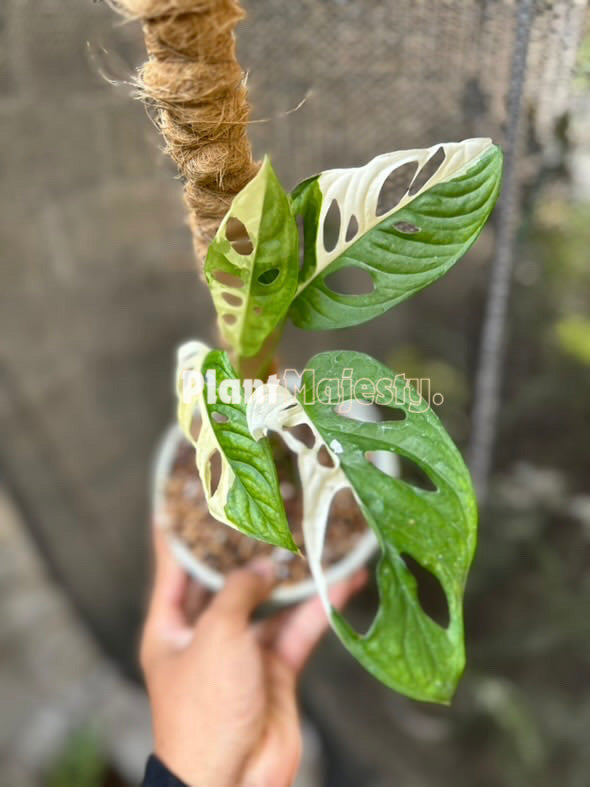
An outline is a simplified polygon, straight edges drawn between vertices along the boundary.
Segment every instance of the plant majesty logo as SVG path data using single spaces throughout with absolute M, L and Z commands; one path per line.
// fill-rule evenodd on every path
M 375 380 L 368 378 L 353 379 L 353 368 L 344 368 L 340 377 L 318 378 L 314 369 L 299 371 L 288 369 L 280 376 L 273 374 L 266 381 L 266 394 L 270 403 L 276 403 L 281 387 L 288 389 L 296 396 L 302 395 L 304 404 L 339 405 L 340 413 L 346 413 L 354 402 L 361 405 L 406 406 L 410 412 L 421 413 L 444 403 L 444 395 L 439 392 L 431 392 L 431 378 L 407 378 L 404 372 L 391 377 L 382 377 Z M 263 387 L 265 382 L 259 379 L 224 379 L 218 384 L 215 370 L 209 369 L 205 375 L 196 370 L 185 370 L 182 374 L 182 399 L 185 404 L 189 404 L 202 394 L 208 403 L 239 404 L 250 399 L 255 391 Z

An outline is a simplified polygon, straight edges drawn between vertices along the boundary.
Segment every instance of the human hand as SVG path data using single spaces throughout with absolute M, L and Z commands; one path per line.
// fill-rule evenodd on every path
M 269 594 L 276 580 L 272 562 L 258 562 L 229 576 L 223 589 L 211 599 L 209 592 L 188 577 L 171 554 L 164 532 L 155 527 L 156 577 L 141 644 L 141 660 L 151 704 L 156 755 L 183 781 L 193 787 L 288 787 L 295 778 L 302 752 L 296 694 L 296 679 L 329 623 L 318 597 L 258 623 L 249 620 L 253 611 Z M 348 580 L 334 586 L 329 593 L 332 604 L 339 609 L 366 581 L 366 571 L 360 571 Z

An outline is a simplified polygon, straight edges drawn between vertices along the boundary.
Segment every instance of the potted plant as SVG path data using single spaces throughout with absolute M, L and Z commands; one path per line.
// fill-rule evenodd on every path
M 123 0 L 132 12 L 143 16 L 150 55 L 142 80 L 162 113 L 161 125 L 168 147 L 186 176 L 201 179 L 186 186 L 189 208 L 211 218 L 213 197 L 223 206 L 214 232 L 197 234 L 199 248 L 207 248 L 203 273 L 218 315 L 221 349 L 193 340 L 179 348 L 177 373 L 178 425 L 167 436 L 157 462 L 154 503 L 161 514 L 166 504 L 173 548 L 189 570 L 215 589 L 222 581 L 222 569 L 268 549 L 288 564 L 291 584 L 306 565 L 339 640 L 364 667 L 387 686 L 419 700 L 448 703 L 464 667 L 462 597 L 476 542 L 477 506 L 469 474 L 459 452 L 430 406 L 404 378 L 368 355 L 344 350 L 315 354 L 298 374 L 278 375 L 274 358 L 283 325 L 289 319 L 301 330 L 329 330 L 355 326 L 379 316 L 444 275 L 474 243 L 491 212 L 500 189 L 502 154 L 489 139 L 480 138 L 379 155 L 360 168 L 329 170 L 307 179 L 287 194 L 267 157 L 258 169 L 246 155 L 244 165 L 236 165 L 235 149 L 244 150 L 244 110 L 231 123 L 212 116 L 216 100 L 234 112 L 244 86 L 234 73 L 223 85 L 219 75 L 233 57 L 233 25 L 242 15 L 237 3 L 192 5 L 190 0 Z M 369 631 L 360 635 L 328 602 L 327 583 L 364 562 L 376 546 L 381 550 L 376 572 L 380 606 Z M 421 606 L 411 560 L 438 579 L 448 606 L 448 626 L 433 620 Z M 333 286 L 333 277 L 355 270 L 363 271 L 370 279 L 370 292 L 346 295 Z M 398 456 L 426 478 L 426 489 L 399 471 Z M 329 569 L 321 557 L 335 530 L 345 533 L 334 551 Z M 311 590 L 308 579 L 294 592 L 278 589 L 274 598 L 295 600 Z M 232 177 L 211 176 L 217 160 L 235 164 Z M 225 202 L 219 198 L 223 179 L 239 185 Z M 199 144 L 207 151 L 206 161 L 185 162 Z M 196 451 L 196 466 L 181 439 L 181 432 Z M 201 97 L 190 96 L 191 85 L 198 78 Z M 211 14 L 213 34 L 207 39 L 206 14 Z M 232 547 L 229 564 L 218 550 Z M 213 81 L 203 88 L 204 69 Z M 219 58 L 225 41 L 230 55 Z M 231 16 L 220 28 L 220 14 Z
M 448 702 L 464 666 L 462 595 L 476 540 L 476 504 L 469 474 L 456 447 L 426 400 L 399 375 L 364 353 L 341 351 L 326 352 L 312 357 L 301 374 L 290 381 L 265 373 L 272 363 L 277 336 L 287 318 L 304 330 L 345 328 L 372 319 L 442 276 L 474 242 L 495 203 L 500 183 L 501 153 L 487 138 L 381 155 L 359 169 L 326 171 L 301 183 L 290 195 L 283 190 L 268 157 L 253 180 L 236 196 L 208 250 L 204 273 L 217 310 L 221 335 L 229 350 L 213 349 L 196 340 L 179 349 L 177 378 L 178 422 L 196 450 L 196 464 L 210 516 L 252 538 L 298 555 L 289 524 L 269 435 L 274 433 L 295 456 L 299 473 L 305 557 L 335 632 L 353 656 L 386 685 L 417 699 Z M 361 637 L 329 603 L 322 556 L 332 500 L 340 490 L 350 490 L 381 549 L 377 575 L 381 605 L 371 629 Z M 448 602 L 449 626 L 437 624 L 421 607 L 415 579 L 404 559 L 408 555 L 439 580 Z M 326 280 L 336 271 L 355 267 L 368 271 L 375 287 L 370 294 L 344 295 L 332 290 Z M 401 197 L 379 215 L 379 193 L 392 173 L 410 163 L 415 171 Z M 433 488 L 423 489 L 396 474 L 389 457 L 403 456 L 428 476 Z M 340 214 L 339 228 L 328 243 L 327 215 L 335 203 Z M 367 419 L 362 408 L 381 405 L 383 420 Z M 303 260 L 301 266 L 297 217 L 304 222 Z M 194 571 L 194 563 L 175 537 L 177 553 Z M 359 554 L 365 559 L 369 551 L 365 540 Z M 201 421 L 195 434 L 194 413 Z M 295 430 L 306 428 L 309 440 Z M 214 457 L 220 467 L 215 478 Z

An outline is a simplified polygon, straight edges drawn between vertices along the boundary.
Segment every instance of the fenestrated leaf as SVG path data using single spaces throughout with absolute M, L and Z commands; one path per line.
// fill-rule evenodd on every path
M 475 548 L 477 511 L 469 474 L 459 453 L 437 417 L 415 391 L 410 398 L 406 380 L 368 356 L 353 352 L 321 353 L 309 363 L 303 379 L 304 387 L 296 398 L 286 392 L 271 405 L 265 403 L 269 395 L 261 388 L 248 405 L 248 423 L 254 437 L 274 428 L 297 453 L 303 482 L 305 543 L 310 566 L 334 628 L 345 646 L 372 674 L 387 685 L 416 699 L 448 703 L 464 667 L 462 599 L 466 578 Z M 358 634 L 343 617 L 329 605 L 320 559 L 329 505 L 334 493 L 349 485 L 383 549 L 377 572 L 380 606 L 372 626 L 365 635 Z M 439 581 L 447 601 L 450 621 L 446 628 L 435 622 L 421 607 L 415 579 L 402 555 L 409 555 Z M 376 451 L 390 451 L 417 464 L 437 488 L 429 492 L 382 472 L 366 457 Z M 404 418 L 365 423 L 345 417 L 335 409 L 352 397 L 366 399 L 403 412 Z M 307 422 L 317 439 L 312 447 L 296 445 L 288 427 Z M 331 468 L 321 467 L 316 457 L 321 443 L 326 447 L 335 465 Z
M 261 348 L 265 341 L 285 316 L 296 290 L 298 274 L 298 233 L 288 197 L 277 178 L 267 157 L 256 177 L 235 197 L 229 211 L 224 218 L 208 251 L 205 266 L 205 274 L 218 315 L 220 327 L 223 337 L 240 357 L 253 357 Z
M 401 151 L 376 157 L 364 167 L 327 171 L 300 184 L 292 194 L 292 213 L 304 217 L 304 260 L 296 297 L 289 316 L 298 327 L 312 330 L 333 329 L 359 324 L 382 314 L 394 305 L 435 281 L 448 271 L 476 240 L 496 201 L 500 186 L 502 162 L 502 152 L 488 139 L 472 139 L 457 143 L 445 143 L 428 149 Z M 412 181 L 405 184 L 405 193 L 386 211 L 378 216 L 378 205 L 381 189 L 392 173 L 413 162 L 418 166 Z M 363 294 L 344 294 L 333 290 L 327 277 L 350 268 L 364 270 L 372 282 L 373 291 Z M 327 249 L 324 233 L 327 216 L 334 203 L 338 206 L 340 220 L 335 244 Z M 425 167 L 442 149 L 445 158 L 433 174 Z
M 210 512 L 215 518 L 252 537 L 294 551 L 298 551 L 289 529 L 271 448 L 266 440 L 257 441 L 252 438 L 246 420 L 246 405 L 243 388 L 233 369 L 225 352 L 211 349 L 199 342 L 189 342 L 180 348 L 177 374 L 178 420 L 186 436 L 196 449 L 197 466 Z M 208 373 L 215 382 L 216 397 L 206 396 L 207 388 L 197 389 L 194 374 L 202 375 L 202 380 L 206 381 Z M 221 470 L 216 488 L 212 489 L 212 459 L 215 453 L 219 454 Z M 196 407 L 201 417 L 201 427 L 196 441 L 190 429 Z
M 339 490 L 350 486 L 339 465 L 339 461 L 330 448 L 326 448 L 333 461 L 330 467 L 319 462 L 318 452 L 324 443 L 318 432 L 293 394 L 280 384 L 268 384 L 255 391 L 247 406 L 247 417 L 248 427 L 254 439 L 262 439 L 270 430 L 278 433 L 291 451 L 297 454 L 299 474 L 303 497 L 302 527 L 309 566 L 326 610 L 331 610 L 321 564 L 321 559 L 330 505 L 333 497 Z M 304 423 L 309 427 L 314 438 L 313 445 L 307 445 L 292 434 L 291 429 Z

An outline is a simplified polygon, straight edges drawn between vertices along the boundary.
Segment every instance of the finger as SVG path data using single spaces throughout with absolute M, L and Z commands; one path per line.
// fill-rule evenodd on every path
M 260 644 L 266 647 L 271 647 L 275 645 L 278 637 L 288 625 L 292 625 L 293 620 L 300 615 L 307 616 L 306 608 L 313 607 L 314 613 L 320 599 L 314 595 L 307 603 L 301 603 L 274 614 L 270 617 L 257 623 L 254 627 Z M 356 583 L 362 576 L 363 585 L 366 581 L 365 572 L 362 570 L 351 577 L 329 589 L 329 597 L 332 605 L 339 609 L 346 603 L 348 597 L 341 601 L 340 597 L 343 592 L 348 591 L 355 592 L 354 588 L 350 589 L 349 582 Z
M 208 618 L 215 618 L 223 621 L 227 624 L 240 626 L 246 624 L 255 608 L 268 597 L 276 581 L 276 567 L 272 561 L 265 559 L 256 561 L 242 569 L 234 572 L 228 576 L 222 589 L 213 599 L 209 605 L 206 612 Z
M 174 556 L 170 547 L 169 538 L 168 534 L 163 527 L 156 524 L 152 527 L 153 538 L 154 560 L 154 583 L 153 592 L 156 596 L 161 590 L 169 587 L 171 583 L 171 579 L 178 577 L 180 565 Z
M 185 607 L 189 588 L 195 584 L 176 560 L 169 547 L 167 535 L 161 528 L 156 526 L 154 532 L 155 575 L 151 598 L 142 638 L 141 653 L 142 662 L 149 661 L 153 656 L 186 647 L 192 639 L 193 633 L 190 618 L 187 618 Z M 202 608 L 206 598 L 206 591 L 201 585 L 191 591 L 191 606 L 198 605 Z
M 276 654 L 293 669 L 295 673 L 299 673 L 329 625 L 329 621 L 320 598 L 316 596 L 292 611 L 282 624 L 275 636 L 273 647 Z M 338 610 L 342 609 L 350 598 L 362 588 L 366 583 L 368 575 L 366 570 L 361 570 L 348 579 L 333 586 L 328 593 L 331 605 Z
M 178 563 L 171 552 L 166 533 L 159 527 L 154 527 L 153 536 L 155 563 L 155 570 L 148 618 L 157 617 L 161 622 L 185 624 L 182 608 L 189 579 L 183 567 Z
M 172 552 L 167 534 L 157 525 L 154 529 L 155 576 L 151 603 L 165 614 L 169 613 L 176 618 L 180 615 L 184 622 L 190 622 L 190 618 L 195 618 L 205 605 L 208 597 L 208 591 L 203 585 L 193 578 L 189 577 Z

